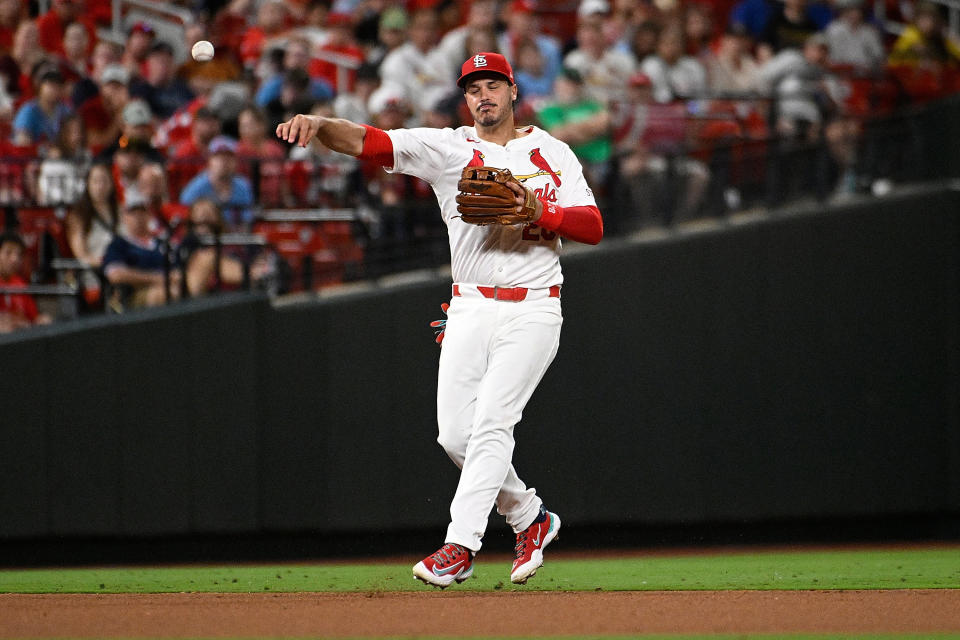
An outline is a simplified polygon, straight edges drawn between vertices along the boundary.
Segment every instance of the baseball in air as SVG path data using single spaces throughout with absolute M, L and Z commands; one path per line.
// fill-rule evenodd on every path
M 211 42 L 202 39 L 194 44 L 191 50 L 191 54 L 194 60 L 204 62 L 211 60 L 214 56 L 214 48 Z

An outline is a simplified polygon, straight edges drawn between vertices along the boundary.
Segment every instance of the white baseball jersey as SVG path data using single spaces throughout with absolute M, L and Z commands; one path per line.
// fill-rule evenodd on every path
M 559 257 L 561 242 L 557 233 L 532 225 L 504 226 L 500 225 L 478 226 L 465 223 L 460 220 L 455 199 L 462 169 L 469 165 L 505 168 L 546 202 L 562 206 L 596 206 L 595 199 L 584 178 L 581 165 L 569 146 L 533 125 L 520 129 L 528 134 L 511 140 L 505 146 L 480 140 L 474 127 L 463 126 L 455 130 L 423 128 L 388 130 L 394 149 L 394 166 L 386 171 L 412 175 L 429 182 L 436 194 L 449 235 L 453 281 L 459 283 L 542 289 L 563 283 Z

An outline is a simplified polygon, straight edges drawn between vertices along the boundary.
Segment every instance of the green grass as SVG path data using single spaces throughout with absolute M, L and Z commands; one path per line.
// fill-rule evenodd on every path
M 478 560 L 474 578 L 449 591 L 617 591 L 622 590 L 853 589 L 960 588 L 960 550 L 951 549 L 806 552 L 771 552 L 590 559 L 550 559 L 526 587 L 513 585 L 508 580 L 509 563 Z M 153 593 L 176 592 L 375 592 L 434 590 L 411 579 L 411 561 L 406 563 L 326 564 L 263 566 L 201 566 L 158 568 L 92 568 L 0 571 L 0 593 Z

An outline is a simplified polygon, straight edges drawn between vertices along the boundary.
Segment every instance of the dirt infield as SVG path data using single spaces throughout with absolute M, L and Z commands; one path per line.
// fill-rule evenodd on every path
M 682 633 L 776 633 L 799 632 L 851 633 L 888 632 L 914 633 L 960 631 L 960 590 L 816 591 L 738 591 L 535 593 L 472 593 L 452 590 L 446 592 L 343 594 L 304 593 L 290 594 L 30 595 L 0 594 L 0 637 L 39 638 L 66 637 L 229 637 L 310 636 L 339 637 L 425 635 L 464 636 L 532 636 L 585 634 Z

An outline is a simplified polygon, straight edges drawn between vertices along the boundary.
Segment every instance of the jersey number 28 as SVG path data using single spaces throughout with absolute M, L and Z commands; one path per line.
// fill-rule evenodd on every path
M 523 228 L 522 237 L 525 240 L 534 242 L 543 241 L 549 242 L 553 240 L 557 237 L 557 233 L 549 230 L 543 229 L 534 224 L 528 224 Z

